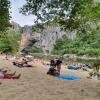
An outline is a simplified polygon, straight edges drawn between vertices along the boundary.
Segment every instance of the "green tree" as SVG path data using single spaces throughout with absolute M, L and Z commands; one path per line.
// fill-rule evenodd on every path
M 74 40 L 69 39 L 64 36 L 60 39 L 58 40 L 54 46 L 54 50 L 53 53 L 58 54 L 69 54 L 67 53 L 72 54 L 77 54 L 82 55 L 86 54 L 91 56 L 96 55 L 100 55 L 100 44 L 99 46 L 100 42 L 100 28 L 98 31 L 97 29 L 91 32 L 88 32 L 84 34 L 80 33 L 77 33 L 76 38 L 74 38 Z
M 45 29 L 44 24 L 39 24 L 39 23 L 35 25 L 32 27 L 33 32 L 41 32 Z
M 13 30 L 9 30 L 5 33 L 7 34 L 2 35 L 2 37 L 0 39 L 0 52 L 7 53 L 16 53 L 19 49 L 19 47 L 21 35 L 20 33 Z
M 39 48 L 35 46 L 33 46 L 32 49 L 32 53 L 42 53 L 42 51 L 43 53 L 42 48 Z
M 91 23 L 93 23 L 98 22 L 96 21 L 100 20 L 100 2 L 93 2 L 96 0 L 26 0 L 26 4 L 21 9 L 21 13 L 26 14 L 24 15 L 31 14 L 35 15 L 37 16 L 37 20 L 42 20 L 40 21 L 46 22 L 50 20 L 50 21 L 54 21 L 58 23 L 59 23 L 60 26 L 61 24 L 62 29 L 68 29 L 72 30 L 77 29 L 83 31 L 85 30 L 86 26 L 89 26 L 91 21 Z
M 41 20 L 43 22 L 51 22 L 58 23 L 59 26 L 60 24 L 61 29 L 66 30 L 77 30 L 77 37 L 73 40 L 68 40 L 68 38 L 63 38 L 57 41 L 57 43 L 54 47 L 54 52 L 59 54 L 70 53 L 80 54 L 99 55 L 100 53 L 100 45 L 99 47 L 100 41 L 100 31 L 97 29 L 100 29 L 100 2 L 96 2 L 95 0 L 26 0 L 26 4 L 21 8 L 21 13 L 26 14 L 24 15 L 31 14 L 35 15 L 37 16 L 37 20 Z
M 1 33 L 6 30 L 9 25 L 9 18 L 10 20 L 9 11 L 10 4 L 9 0 L 0 0 L 0 33 Z

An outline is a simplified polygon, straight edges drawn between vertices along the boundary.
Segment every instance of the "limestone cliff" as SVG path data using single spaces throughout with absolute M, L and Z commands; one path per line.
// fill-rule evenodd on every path
M 37 33 L 37 31 L 33 31 L 33 29 L 31 29 L 35 26 L 30 26 L 24 25 L 26 26 L 22 27 L 16 23 L 14 21 L 12 24 L 14 29 L 19 30 L 20 30 L 21 34 L 22 32 L 22 37 L 20 47 L 20 51 L 28 52 L 32 52 L 31 51 L 32 44 L 33 45 L 37 47 L 41 47 L 45 54 L 46 53 L 50 53 L 52 51 L 53 47 L 54 43 L 55 45 L 56 40 L 57 40 L 63 36 L 64 34 L 68 36 L 69 38 L 73 38 L 75 36 L 75 32 L 67 32 L 61 31 L 59 27 L 55 26 L 48 26 L 50 25 L 45 26 L 45 27 L 42 31 L 38 31 Z
M 34 44 L 34 45 L 42 48 L 45 54 L 46 53 L 50 53 L 51 52 L 56 41 L 60 38 L 65 34 L 66 35 L 70 38 L 74 38 L 76 33 L 74 32 L 67 32 L 61 31 L 61 29 L 59 27 L 55 26 L 45 26 L 45 28 L 40 32 L 33 32 L 33 36 L 37 36 L 38 41 Z

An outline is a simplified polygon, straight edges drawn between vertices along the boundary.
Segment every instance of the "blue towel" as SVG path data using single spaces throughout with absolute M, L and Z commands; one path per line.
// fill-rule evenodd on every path
M 70 65 L 69 64 L 68 69 L 79 69 L 79 67 L 74 65 Z
M 80 80 L 81 78 L 75 76 L 64 74 L 62 75 L 56 76 L 59 78 L 70 80 Z

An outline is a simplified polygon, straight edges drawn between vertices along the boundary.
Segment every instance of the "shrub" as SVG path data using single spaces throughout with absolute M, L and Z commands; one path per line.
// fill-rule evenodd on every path
M 39 53 L 43 52 L 42 49 L 35 46 L 33 46 L 32 49 L 32 53 Z

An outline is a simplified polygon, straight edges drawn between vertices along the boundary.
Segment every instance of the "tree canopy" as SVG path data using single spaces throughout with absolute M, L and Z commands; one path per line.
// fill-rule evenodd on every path
M 10 20 L 9 11 L 10 4 L 9 0 L 0 0 L 0 32 L 2 32 L 6 30 L 9 25 L 9 18 Z
M 96 23 L 99 19 L 100 21 L 100 2 L 95 2 L 95 0 L 26 0 L 26 4 L 21 8 L 21 13 L 26 14 L 24 15 L 31 14 L 35 15 L 37 16 L 37 20 L 40 20 L 44 22 L 50 21 L 54 21 L 58 23 L 59 23 L 60 26 L 61 24 L 62 29 L 67 29 L 72 30 L 76 29 L 83 30 L 87 27 L 84 26 L 87 26 L 91 23 L 89 22 Z
M 88 32 L 84 34 L 83 34 L 78 33 L 75 39 L 74 37 L 74 40 L 72 40 L 68 38 L 64 35 L 61 39 L 57 40 L 55 46 L 54 44 L 54 48 L 53 53 L 56 54 L 62 54 L 60 55 L 67 54 L 71 54 L 86 55 L 93 56 L 100 55 L 100 29 L 96 30 L 98 29 L 95 30 L 91 32 Z
M 5 53 L 14 53 L 18 52 L 20 43 L 21 35 L 20 33 L 15 31 L 16 30 L 10 29 L 11 30 L 7 30 L 5 35 L 4 33 L 0 39 L 0 52 Z
M 96 0 L 26 0 L 26 4 L 21 8 L 21 13 L 26 14 L 24 15 L 32 14 L 38 17 L 36 22 L 41 20 L 41 21 L 46 23 L 49 22 L 49 23 L 52 22 L 56 23 L 62 28 L 60 29 L 67 30 L 77 30 L 77 35 L 75 39 L 73 40 L 69 39 L 65 36 L 64 36 L 59 40 L 57 40 L 55 45 L 54 46 L 54 51 L 52 51 L 56 54 L 60 54 L 71 53 L 83 55 L 85 54 L 94 55 L 100 55 L 100 45 L 99 47 L 100 39 L 100 33 L 99 35 L 100 30 L 97 29 L 100 29 L 100 2 L 99 2 Z

